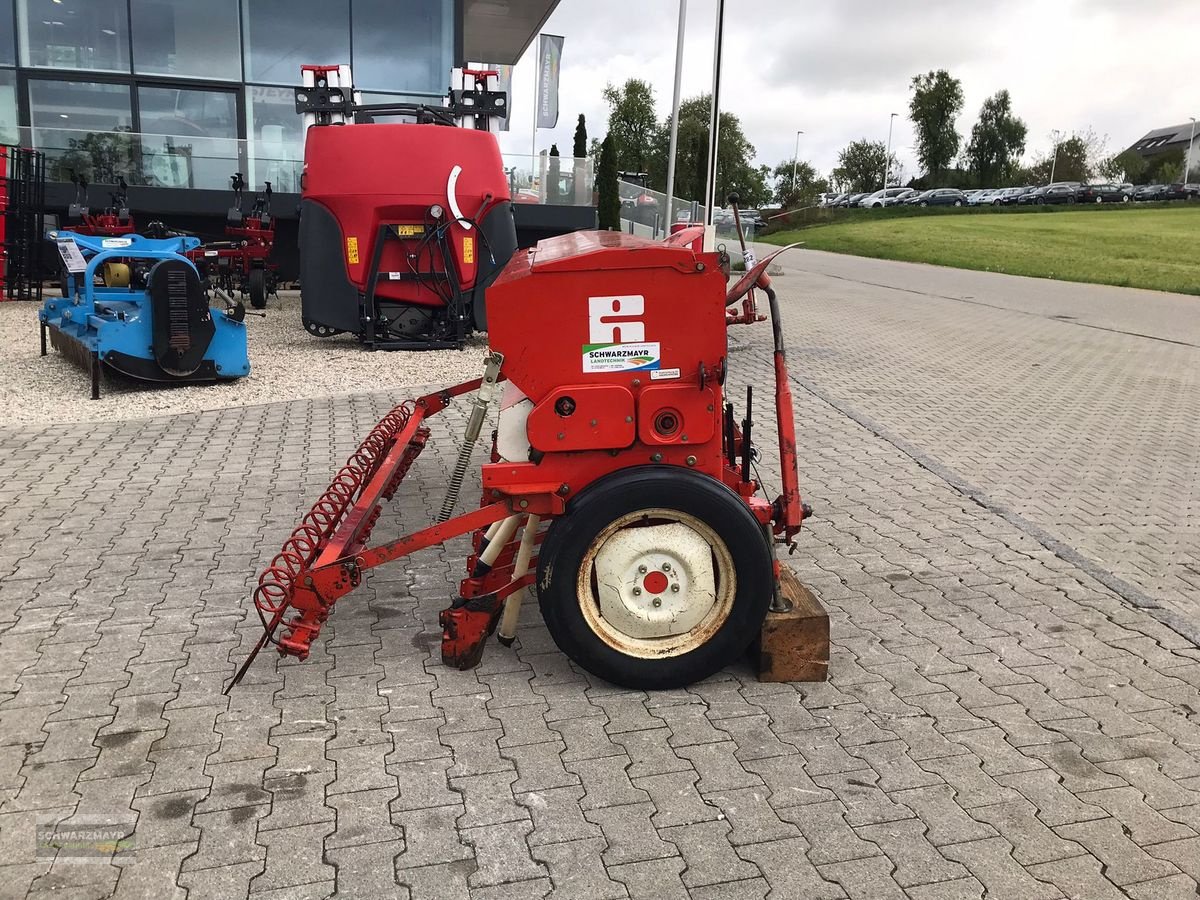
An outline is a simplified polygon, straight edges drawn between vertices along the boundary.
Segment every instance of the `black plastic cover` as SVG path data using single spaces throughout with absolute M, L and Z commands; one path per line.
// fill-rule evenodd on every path
M 346 272 L 343 253 L 344 239 L 341 228 L 334 214 L 326 207 L 315 200 L 302 199 L 299 234 L 302 314 L 306 320 L 357 334 L 362 332 L 359 291 Z
M 164 373 L 175 376 L 190 376 L 199 369 L 215 332 L 210 309 L 197 273 L 187 262 L 177 259 L 161 260 L 151 269 L 148 282 L 152 314 L 153 354 Z

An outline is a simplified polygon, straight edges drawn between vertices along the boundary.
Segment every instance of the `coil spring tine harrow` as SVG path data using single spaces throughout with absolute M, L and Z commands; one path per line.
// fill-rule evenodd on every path
M 276 645 L 281 653 L 306 658 L 311 643 L 337 597 L 359 583 L 364 561 L 354 557 L 365 545 L 382 511 L 380 500 L 390 500 L 430 435 L 423 421 L 442 410 L 454 397 L 479 389 L 483 379 L 475 379 L 431 395 L 401 403 L 384 416 L 360 444 L 262 572 L 252 597 L 264 633 L 225 691 L 238 684 L 259 652 L 269 643 Z M 344 571 L 346 583 L 330 597 L 313 592 L 313 572 L 337 565 Z M 296 618 L 284 621 L 289 608 L 300 613 Z M 277 638 L 276 632 L 281 624 L 289 633 Z

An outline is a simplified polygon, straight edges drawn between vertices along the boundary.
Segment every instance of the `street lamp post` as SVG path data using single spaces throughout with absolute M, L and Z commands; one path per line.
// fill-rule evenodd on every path
M 1190 120 L 1192 124 L 1188 150 L 1185 159 L 1185 167 L 1182 180 L 1183 184 L 1187 185 L 1191 167 L 1192 151 L 1195 139 L 1197 119 L 1191 116 Z
M 890 174 L 890 161 L 891 153 L 890 151 L 892 139 L 894 120 L 899 114 L 891 113 L 889 120 L 889 130 L 886 155 L 885 156 L 885 169 L 883 185 L 884 192 L 883 203 L 886 207 L 888 182 Z
M 1058 155 L 1061 144 L 1060 132 L 1056 130 L 1052 133 L 1055 140 L 1054 156 L 1052 164 L 1052 168 L 1050 178 L 1050 184 L 1054 183 Z
M 799 129 L 796 133 L 796 142 L 794 155 L 792 189 L 795 194 L 798 174 L 798 152 L 800 136 L 805 133 Z
M 713 79 L 711 95 L 710 121 L 705 196 L 706 217 L 705 225 L 712 225 L 716 204 L 716 187 L 719 140 L 720 86 L 725 8 L 725 0 L 717 0 L 716 7 L 713 71 Z
M 673 220 L 673 208 L 675 183 L 678 124 L 681 90 L 682 58 L 684 43 L 687 0 L 680 0 L 679 5 L 674 82 L 669 142 L 666 196 L 665 226 L 669 233 Z

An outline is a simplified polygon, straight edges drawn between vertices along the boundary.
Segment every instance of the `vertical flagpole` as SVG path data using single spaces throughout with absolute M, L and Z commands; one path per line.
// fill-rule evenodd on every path
M 684 43 L 687 0 L 679 0 L 678 28 L 674 80 L 674 86 L 670 126 L 669 149 L 666 191 L 665 229 L 669 234 L 673 219 L 673 206 L 675 183 L 677 141 L 678 131 L 678 119 L 681 96 L 682 55 Z
M 535 97 L 535 101 L 532 107 L 533 114 L 532 118 L 531 139 L 531 156 L 536 158 L 536 140 L 537 124 L 539 112 L 539 104 L 541 69 L 541 53 L 540 46 L 537 55 L 535 58 L 535 77 L 534 81 Z M 541 39 L 539 35 L 539 44 Z
M 719 141 L 720 83 L 725 0 L 717 0 L 716 29 L 715 33 L 713 79 L 711 98 L 711 109 L 706 192 L 705 198 L 706 202 L 705 225 L 712 225 L 715 208 L 717 162 L 717 153 Z

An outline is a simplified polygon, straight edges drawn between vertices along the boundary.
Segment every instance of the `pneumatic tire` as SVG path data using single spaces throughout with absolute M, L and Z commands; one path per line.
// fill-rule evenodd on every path
M 773 593 L 772 555 L 761 525 L 736 493 L 711 477 L 676 467 L 656 466 L 623 470 L 599 480 L 574 499 L 563 516 L 553 521 L 539 553 L 538 588 L 540 608 L 551 635 L 561 650 L 590 673 L 620 686 L 647 690 L 677 688 L 708 677 L 738 659 L 759 633 Z
M 251 305 L 254 309 L 264 309 L 267 304 L 266 273 L 261 269 L 255 268 L 250 271 L 248 281 L 249 294 Z

